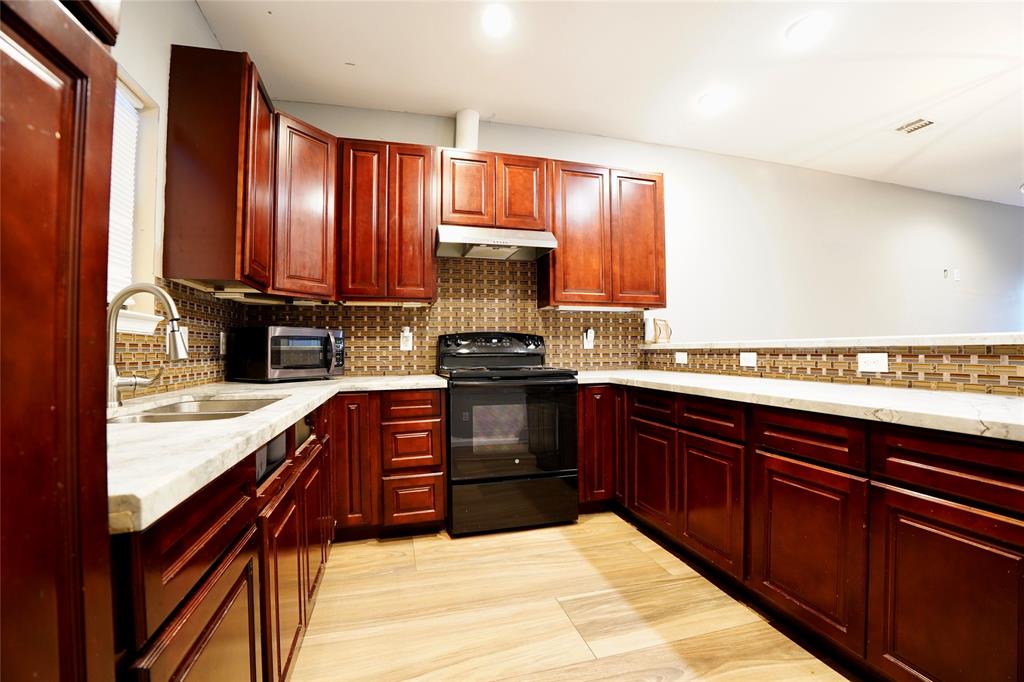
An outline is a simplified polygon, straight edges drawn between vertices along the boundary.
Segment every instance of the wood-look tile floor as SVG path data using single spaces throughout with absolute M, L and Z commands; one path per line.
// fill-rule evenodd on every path
M 840 680 L 844 678 L 769 625 L 758 614 L 726 594 L 618 516 L 608 513 L 584 516 L 574 525 L 455 539 L 444 534 L 389 540 L 335 544 L 292 678 L 293 682 L 356 680 L 379 681 L 417 679 L 454 680 Z

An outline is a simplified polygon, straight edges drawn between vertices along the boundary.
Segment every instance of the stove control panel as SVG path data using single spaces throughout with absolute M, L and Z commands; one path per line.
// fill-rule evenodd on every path
M 443 335 L 439 337 L 438 348 L 440 356 L 465 355 L 520 355 L 524 354 L 535 355 L 543 355 L 545 351 L 543 337 L 538 335 L 500 332 L 469 332 L 456 334 Z

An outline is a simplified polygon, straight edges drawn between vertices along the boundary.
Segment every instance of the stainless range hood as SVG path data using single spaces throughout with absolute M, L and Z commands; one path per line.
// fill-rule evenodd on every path
M 544 231 L 498 228 L 471 227 L 448 225 L 439 225 L 437 233 L 437 246 L 436 255 L 444 257 L 453 257 L 506 260 L 535 260 L 557 247 L 557 240 L 552 232 Z

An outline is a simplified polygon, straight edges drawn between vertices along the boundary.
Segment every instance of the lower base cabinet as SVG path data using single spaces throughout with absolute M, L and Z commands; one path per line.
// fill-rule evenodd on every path
M 860 657 L 865 655 L 865 610 L 867 582 L 868 506 L 868 481 L 864 478 L 758 450 L 752 454 L 750 501 L 750 585 L 773 604 Z
M 263 671 L 261 625 L 259 610 L 260 581 L 258 567 L 258 545 L 257 530 L 254 525 L 242 535 L 161 632 L 140 655 L 130 671 L 133 678 L 147 682 L 158 682 L 174 680 L 264 680 Z
M 385 526 L 438 522 L 443 521 L 445 517 L 445 489 L 443 472 L 394 476 L 384 477 L 382 482 L 383 492 L 383 517 Z
M 304 531 L 296 487 L 291 483 L 286 485 L 259 515 L 259 524 L 262 544 L 261 557 L 261 574 L 263 587 L 263 614 L 265 626 L 265 678 L 267 682 L 283 680 L 289 672 L 302 637 L 304 622 L 303 604 L 305 599 L 302 575 L 304 566 L 302 539 Z
M 871 522 L 872 532 L 869 600 L 868 662 L 895 680 L 1001 681 L 1024 680 L 1024 521 L 1010 518 L 887 485 L 872 482 Z
M 676 429 L 642 419 L 630 418 L 627 453 L 630 486 L 627 496 L 627 507 L 639 516 L 667 533 L 673 533 L 675 522 L 674 505 Z

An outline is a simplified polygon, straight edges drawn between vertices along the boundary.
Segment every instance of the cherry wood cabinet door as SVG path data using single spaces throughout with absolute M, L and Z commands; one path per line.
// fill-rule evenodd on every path
M 264 680 L 259 592 L 258 541 L 256 526 L 251 526 L 216 565 L 210 574 L 155 637 L 131 667 L 133 678 L 145 682 L 162 682 L 174 680 L 188 680 L 192 682 L 218 682 L 222 680 L 249 680 L 255 682 Z
M 665 531 L 673 532 L 675 524 L 674 504 L 676 451 L 676 429 L 640 419 L 631 418 L 629 429 L 628 455 L 630 467 L 628 506 L 630 510 Z
M 678 431 L 676 472 L 677 536 L 685 545 L 708 560 L 737 577 L 742 578 L 744 557 L 742 480 L 744 446 L 684 431 Z
M 445 489 L 443 472 L 392 476 L 383 478 L 383 524 L 389 526 L 434 522 L 445 520 Z
M 613 418 L 617 428 L 615 448 L 615 466 L 613 478 L 614 488 L 614 498 L 621 506 L 626 504 L 629 475 L 626 452 L 626 432 L 628 431 L 625 390 L 618 387 L 613 387 L 614 414 Z
M 548 173 L 550 164 L 546 159 L 498 154 L 495 157 L 496 179 L 495 197 L 496 212 L 495 223 L 497 227 L 522 229 L 543 230 L 549 229 L 549 218 L 550 204 L 548 188 L 549 182 Z
M 335 215 L 336 139 L 324 132 L 287 115 L 277 114 L 277 218 L 275 227 L 274 270 L 274 288 L 276 292 L 329 299 L 335 297 L 335 256 L 336 234 Z
M 259 522 L 261 537 L 261 582 L 263 586 L 263 614 L 265 679 L 269 682 L 284 680 L 289 672 L 302 637 L 305 620 L 304 609 L 305 600 L 303 542 L 304 531 L 298 493 L 294 476 L 271 503 L 260 513 Z
M 1024 680 L 1024 521 L 879 483 L 871 483 L 871 535 L 868 654 L 869 662 L 893 680 L 925 681 Z
M 380 450 L 380 425 L 378 403 L 375 396 L 364 394 L 343 394 L 338 396 L 335 417 L 335 472 L 338 477 L 336 488 L 338 492 L 335 515 L 338 525 L 344 527 L 380 524 L 381 465 Z
M 495 226 L 495 157 L 494 153 L 448 149 L 441 151 L 441 221 L 445 224 L 490 227 Z
M 553 229 L 559 246 L 537 266 L 541 268 L 546 260 L 550 269 L 550 303 L 611 303 L 613 294 L 611 228 L 609 210 L 609 169 L 586 165 L 556 162 L 554 166 L 554 210 Z
M 436 286 L 434 247 L 435 207 L 431 198 L 434 191 L 433 148 L 428 146 L 392 144 L 389 149 L 388 162 L 388 194 L 387 279 L 387 295 L 389 299 L 429 300 L 433 298 Z
M 612 298 L 615 302 L 647 307 L 663 307 L 666 303 L 666 289 L 663 178 L 661 174 L 640 173 L 612 170 L 611 175 L 611 202 Z
M 323 497 L 323 460 L 322 447 L 317 442 L 310 450 L 299 477 L 296 489 L 300 499 L 301 524 L 303 533 L 302 548 L 303 567 L 303 581 L 305 592 L 305 610 L 307 623 L 313 602 L 325 569 L 324 546 L 324 534 L 326 530 L 323 522 L 325 501 Z
M 245 169 L 247 180 L 245 205 L 244 242 L 241 267 L 243 278 L 265 289 L 272 282 L 273 260 L 275 169 L 274 122 L 274 107 L 263 85 L 255 65 L 250 62 L 248 88 L 248 123 L 247 127 L 248 143 Z
M 386 296 L 387 245 L 388 241 L 387 224 L 388 144 L 379 142 L 346 140 L 341 143 L 341 189 L 339 293 L 341 297 L 365 297 L 382 298 Z
M 612 500 L 615 494 L 615 469 L 619 459 L 618 447 L 620 440 L 619 436 L 622 426 L 618 420 L 620 404 L 616 399 L 618 390 L 611 386 L 583 386 L 579 393 L 580 406 L 578 412 L 580 422 L 579 433 L 580 444 L 579 455 L 579 498 L 581 502 L 594 502 Z
M 868 484 L 864 478 L 757 450 L 754 454 L 751 470 L 750 515 L 750 585 L 781 609 L 859 656 L 864 656 L 867 588 Z
M 0 604 L 0 675 L 6 680 L 102 680 L 114 677 L 110 555 L 107 508 L 105 396 L 105 290 L 109 212 L 111 146 L 116 64 L 107 51 L 54 1 L 3 2 L 0 59 L 0 278 L 0 379 L 3 393 L 0 495 L 0 582 L 3 594 Z

